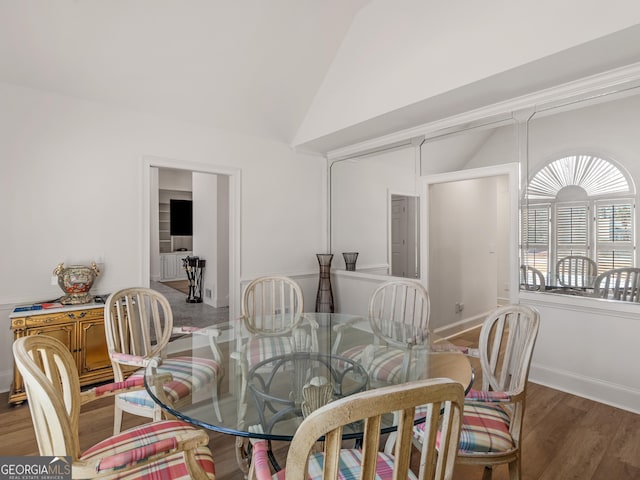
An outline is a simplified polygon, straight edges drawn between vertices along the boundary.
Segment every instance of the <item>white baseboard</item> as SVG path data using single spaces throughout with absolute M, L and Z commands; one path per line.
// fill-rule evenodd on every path
M 11 387 L 11 384 L 13 380 L 13 370 L 5 370 L 1 372 L 0 373 L 0 392 L 4 393 L 9 391 Z
M 531 382 L 539 384 L 601 403 L 640 414 L 640 390 L 617 384 L 589 377 L 558 369 L 549 368 L 532 363 L 529 378 Z
M 441 327 L 435 329 L 434 331 L 439 337 L 446 338 L 459 334 L 465 331 L 476 327 L 482 324 L 485 319 L 488 312 L 482 314 L 460 320 L 460 321 Z

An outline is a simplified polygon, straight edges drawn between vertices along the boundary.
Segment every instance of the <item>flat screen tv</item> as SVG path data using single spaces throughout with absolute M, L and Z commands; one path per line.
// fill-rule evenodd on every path
M 181 236 L 190 236 L 193 234 L 192 219 L 192 200 L 184 200 L 170 199 L 170 235 Z

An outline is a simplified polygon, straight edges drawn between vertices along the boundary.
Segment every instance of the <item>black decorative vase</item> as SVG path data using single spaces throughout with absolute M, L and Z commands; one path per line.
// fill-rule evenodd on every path
M 196 256 L 192 257 L 188 256 L 182 259 L 183 267 L 186 271 L 189 285 L 189 293 L 186 300 L 187 303 L 202 303 L 203 271 L 206 265 L 206 260 L 200 258 Z
M 345 262 L 346 270 L 349 271 L 355 271 L 356 261 L 358 256 L 358 252 L 344 252 L 343 255 Z
M 316 302 L 316 312 L 327 313 L 334 313 L 334 305 L 330 274 L 331 262 L 334 254 L 316 254 L 318 260 L 320 272 L 319 275 L 319 281 Z

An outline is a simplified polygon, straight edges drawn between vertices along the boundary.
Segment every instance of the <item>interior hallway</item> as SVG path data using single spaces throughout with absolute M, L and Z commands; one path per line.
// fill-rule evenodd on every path
M 173 312 L 174 320 L 174 326 L 185 326 L 204 327 L 212 325 L 219 325 L 228 323 L 229 319 L 229 307 L 217 308 L 213 307 L 204 303 L 190 303 L 186 302 L 187 294 L 159 282 L 151 281 L 149 287 L 161 293 L 166 297 L 170 304 Z

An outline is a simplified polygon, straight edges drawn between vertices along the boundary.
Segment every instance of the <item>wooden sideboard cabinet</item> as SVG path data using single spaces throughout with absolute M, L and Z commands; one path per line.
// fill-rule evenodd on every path
M 113 372 L 108 353 L 106 342 L 104 324 L 104 305 L 100 303 L 91 303 L 80 305 L 70 305 L 52 309 L 14 312 L 9 315 L 14 339 L 31 335 L 48 335 L 56 338 L 68 346 L 75 358 L 81 385 L 86 385 L 113 379 Z M 26 399 L 26 395 L 22 377 L 14 364 L 13 380 L 8 403 L 20 403 Z

